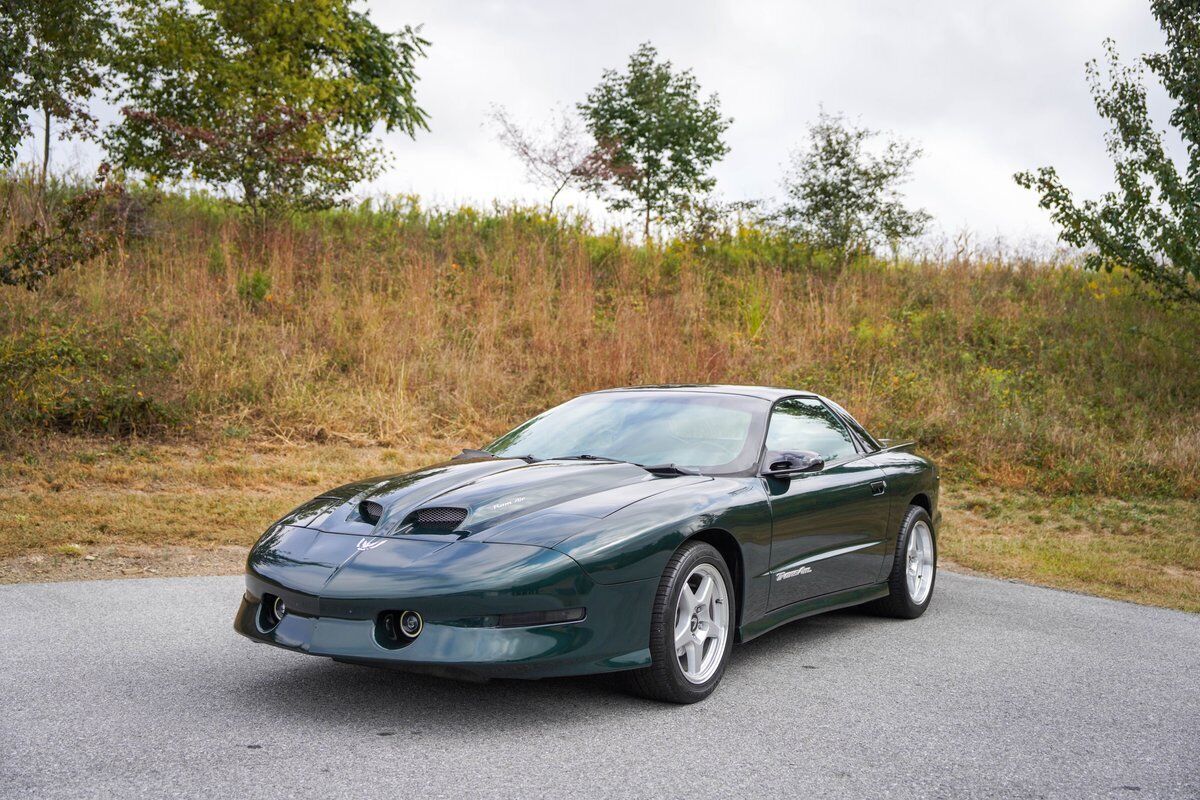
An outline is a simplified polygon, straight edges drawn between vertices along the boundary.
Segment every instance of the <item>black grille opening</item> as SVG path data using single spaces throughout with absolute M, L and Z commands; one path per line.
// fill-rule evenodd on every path
M 465 519 L 467 515 L 467 509 L 455 507 L 430 507 L 418 509 L 415 513 L 415 522 L 417 526 L 422 527 L 452 530 L 458 527 Z
M 368 524 L 376 525 L 382 516 L 384 510 L 382 504 L 374 501 L 366 500 L 359 503 L 359 514 Z

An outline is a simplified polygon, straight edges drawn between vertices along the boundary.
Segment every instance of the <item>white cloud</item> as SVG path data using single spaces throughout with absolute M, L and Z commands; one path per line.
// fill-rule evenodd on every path
M 1110 172 L 1102 141 L 1104 128 L 1093 109 L 1082 74 L 1085 61 L 1101 54 L 1101 42 L 1110 35 L 1128 57 L 1161 47 L 1161 34 L 1144 3 L 1088 0 L 1054 3 L 1041 1 L 888 3 L 882 2 L 612 2 L 588 5 L 547 0 L 540 2 L 375 3 L 375 16 L 388 23 L 421 22 L 433 43 L 420 88 L 422 101 L 432 114 L 432 131 L 414 142 L 392 139 L 397 164 L 378 184 L 446 200 L 537 199 L 539 194 L 479 123 L 493 101 L 529 118 L 583 97 L 605 67 L 619 67 L 639 42 L 650 41 L 678 65 L 693 68 L 706 90 L 719 92 L 725 111 L 736 119 L 728 134 L 732 152 L 717 169 L 721 192 L 732 198 L 763 198 L 777 194 L 780 168 L 821 105 L 923 144 L 926 153 L 908 190 L 912 199 L 932 211 L 943 230 L 970 228 L 984 235 L 1052 237 L 1054 231 L 1032 195 L 1012 183 L 1014 171 L 1051 163 L 1082 192 L 1093 195 L 1108 186 Z

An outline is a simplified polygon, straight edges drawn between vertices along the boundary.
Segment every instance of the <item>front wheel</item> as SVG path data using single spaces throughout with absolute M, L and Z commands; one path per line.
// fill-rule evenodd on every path
M 631 688 L 637 693 L 652 699 L 683 704 L 696 702 L 710 696 L 722 676 L 732 647 L 736 617 L 735 597 L 728 567 L 717 550 L 704 542 L 688 542 L 673 555 L 664 571 L 652 610 L 650 646 L 652 663 L 650 667 L 629 673 Z
M 931 601 L 936 575 L 936 541 L 930 516 L 922 507 L 911 505 L 908 509 L 900 528 L 892 571 L 888 579 L 889 595 L 868 605 L 871 609 L 883 615 L 906 619 L 913 619 L 922 615 Z

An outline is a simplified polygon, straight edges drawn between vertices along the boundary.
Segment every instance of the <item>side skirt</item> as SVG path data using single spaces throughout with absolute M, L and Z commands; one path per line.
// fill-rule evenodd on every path
M 777 609 L 750 623 L 742 625 L 739 631 L 739 642 L 749 641 L 782 625 L 799 619 L 830 611 L 857 605 L 884 597 L 889 593 L 887 582 L 863 586 L 806 599 Z

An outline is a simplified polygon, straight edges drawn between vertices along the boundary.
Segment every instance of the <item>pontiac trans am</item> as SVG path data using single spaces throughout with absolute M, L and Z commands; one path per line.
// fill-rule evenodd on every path
M 924 613 L 932 598 L 937 560 L 938 472 L 933 464 L 910 449 L 874 438 L 839 404 L 813 393 L 773 388 L 733 386 L 661 386 L 606 390 L 580 396 L 529 420 L 480 450 L 407 474 L 358 481 L 321 494 L 273 524 L 252 549 L 235 629 L 252 640 L 338 660 L 476 679 L 622 672 L 632 690 L 654 699 L 687 704 L 708 697 L 722 677 L 733 646 L 800 617 L 859 604 L 891 617 L 913 619 Z

